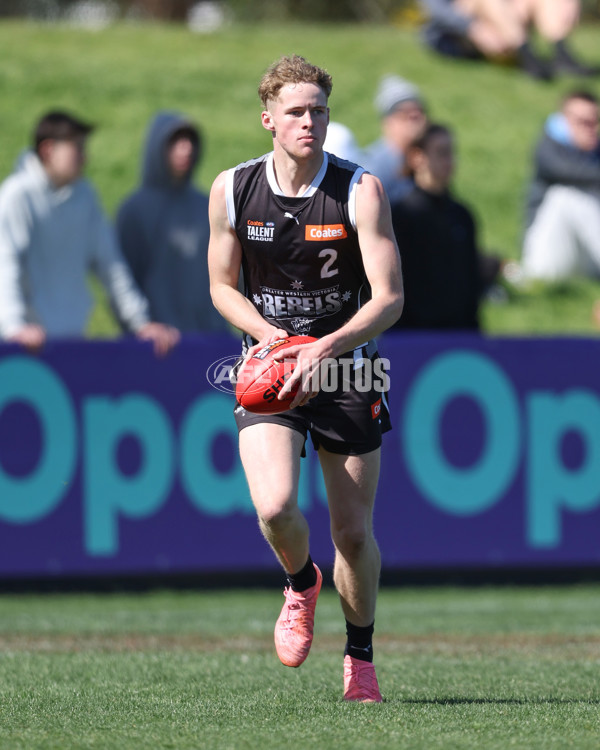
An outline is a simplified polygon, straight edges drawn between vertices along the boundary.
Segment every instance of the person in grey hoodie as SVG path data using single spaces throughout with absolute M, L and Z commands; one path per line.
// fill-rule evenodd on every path
M 152 341 L 157 354 L 164 355 L 178 342 L 179 332 L 149 319 L 147 302 L 136 287 L 119 251 L 114 233 L 104 214 L 92 185 L 82 177 L 85 160 L 86 139 L 93 128 L 65 112 L 53 111 L 42 117 L 35 128 L 32 149 L 20 157 L 15 172 L 0 185 L 0 339 L 19 343 L 32 351 L 38 351 L 48 338 L 82 337 L 93 301 L 87 286 L 88 271 L 96 272 L 106 289 L 115 312 L 123 326 L 140 338 Z
M 208 196 L 193 186 L 192 179 L 201 155 L 202 141 L 198 127 L 181 114 L 165 111 L 157 114 L 148 126 L 142 165 L 142 183 L 138 190 L 124 200 L 117 214 L 117 231 L 124 256 L 137 283 L 148 299 L 153 318 L 187 333 L 227 330 L 227 326 L 212 304 L 209 291 L 207 256 L 209 235 Z

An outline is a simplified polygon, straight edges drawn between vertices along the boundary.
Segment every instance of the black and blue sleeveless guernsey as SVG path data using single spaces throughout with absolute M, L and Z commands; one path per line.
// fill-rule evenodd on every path
M 363 264 L 357 236 L 355 215 L 356 185 L 364 171 L 362 167 L 325 152 L 322 167 L 304 194 L 299 197 L 286 197 L 276 182 L 272 153 L 244 163 L 228 171 L 226 178 L 226 200 L 229 223 L 239 238 L 243 251 L 242 264 L 246 297 L 253 302 L 260 314 L 274 325 L 291 333 L 319 337 L 341 328 L 371 296 Z

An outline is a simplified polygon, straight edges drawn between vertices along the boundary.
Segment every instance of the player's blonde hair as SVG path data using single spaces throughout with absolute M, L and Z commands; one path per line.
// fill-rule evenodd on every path
M 282 87 L 288 84 L 307 83 L 314 83 L 322 89 L 328 98 L 332 89 L 332 78 L 325 70 L 311 64 L 303 57 L 296 55 L 282 57 L 268 68 L 262 78 L 258 88 L 258 93 L 263 106 L 267 108 L 268 102 L 276 100 Z

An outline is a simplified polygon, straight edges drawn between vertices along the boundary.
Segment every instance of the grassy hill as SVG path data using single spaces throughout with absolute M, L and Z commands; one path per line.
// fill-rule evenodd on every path
M 358 25 L 234 25 L 211 35 L 195 34 L 180 26 L 121 24 L 95 33 L 63 26 L 37 25 L 11 21 L 0 23 L 0 80 L 3 146 L 0 152 L 0 178 L 8 174 L 19 151 L 27 145 L 34 121 L 48 108 L 67 107 L 99 126 L 90 143 L 88 174 L 97 186 L 108 213 L 113 215 L 122 198 L 137 184 L 142 143 L 147 122 L 159 108 L 179 108 L 201 124 L 205 137 L 205 154 L 197 182 L 207 190 L 219 171 L 270 149 L 269 136 L 260 126 L 257 83 L 266 66 L 282 54 L 295 52 L 328 69 L 333 77 L 332 118 L 351 126 L 362 146 L 378 137 L 379 124 L 372 101 L 380 76 L 393 71 L 419 84 L 427 100 L 432 117 L 455 128 L 460 156 L 455 192 L 472 207 L 479 219 L 483 246 L 511 259 L 519 257 L 523 197 L 530 169 L 530 149 L 547 114 L 552 111 L 562 93 L 581 82 L 563 78 L 551 84 L 538 83 L 512 68 L 440 59 L 421 46 L 416 28 Z M 507 287 L 505 302 L 486 301 L 483 313 L 484 327 L 489 334 L 594 333 L 590 312 L 592 300 L 600 296 L 600 284 L 583 280 L 561 285 L 539 285 L 527 290 Z M 597 54 L 600 26 L 589 25 L 579 28 L 573 42 L 582 55 L 592 60 Z M 91 335 L 112 335 L 117 331 L 99 292 L 98 305 L 90 325 Z M 600 94 L 600 79 L 590 85 Z

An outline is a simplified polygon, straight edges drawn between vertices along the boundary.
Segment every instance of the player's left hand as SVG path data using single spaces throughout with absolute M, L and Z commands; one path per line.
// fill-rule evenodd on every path
M 153 344 L 154 352 L 157 357 L 163 358 L 177 345 L 180 339 L 180 332 L 174 327 L 159 323 L 154 322 L 150 322 L 143 325 L 136 333 L 137 337 L 143 340 L 151 341 Z

